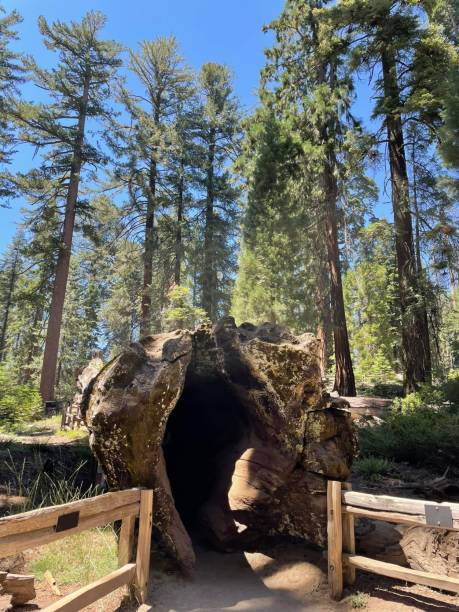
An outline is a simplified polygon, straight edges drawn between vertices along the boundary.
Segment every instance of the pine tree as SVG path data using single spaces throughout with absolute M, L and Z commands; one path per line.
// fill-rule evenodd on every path
M 380 383 L 395 382 L 401 367 L 398 357 L 399 353 L 400 319 L 397 299 L 393 228 L 387 221 L 374 220 L 360 231 L 358 238 L 358 250 L 352 267 L 348 269 L 344 277 L 344 288 L 347 318 L 349 323 L 349 332 L 357 378 L 362 386 Z
M 274 82 L 273 105 L 295 128 L 309 163 L 318 180 L 311 184 L 311 197 L 320 203 L 326 247 L 326 257 L 328 263 L 335 352 L 335 388 L 341 395 L 355 395 L 355 383 L 348 337 L 342 287 L 338 227 L 338 212 L 340 156 L 346 147 L 346 134 L 353 128 L 346 119 L 351 100 L 351 83 L 343 61 L 344 45 L 329 17 L 328 2 L 288 0 L 282 14 L 270 27 L 275 31 L 277 43 L 267 54 L 269 62 L 265 70 L 265 79 Z
M 405 371 L 405 391 L 410 392 L 417 389 L 420 384 L 431 380 L 431 354 L 425 300 L 422 296 L 422 281 L 418 269 L 413 229 L 404 127 L 410 121 L 419 121 L 435 133 L 441 127 L 441 113 L 446 81 L 438 78 L 439 73 L 446 75 L 450 65 L 450 47 L 433 22 L 429 20 L 429 2 L 414 4 L 409 2 L 384 0 L 376 3 L 363 0 L 340 0 L 335 13 L 351 35 L 350 44 L 353 48 L 354 67 L 367 66 L 372 74 L 378 65 L 381 73 L 374 84 L 379 95 L 373 116 L 382 118 L 387 137 L 387 144 L 391 178 L 391 188 L 398 272 L 399 294 L 402 316 L 402 348 Z
M 8 326 L 11 315 L 11 311 L 14 305 L 14 294 L 16 287 L 20 264 L 19 244 L 15 244 L 9 253 L 7 251 L 2 267 L 0 279 L 0 295 L 2 310 L 2 317 L 0 325 L 0 362 L 4 361 L 6 357 L 7 348 Z
M 200 115 L 201 119 L 198 129 L 198 135 L 201 151 L 201 187 L 204 193 L 203 248 L 202 293 L 201 304 L 210 320 L 214 321 L 229 308 L 229 303 L 225 303 L 232 281 L 230 272 L 235 262 L 230 260 L 231 242 L 235 237 L 239 190 L 232 180 L 228 167 L 229 162 L 236 157 L 240 135 L 240 113 L 237 101 L 234 96 L 230 72 L 224 65 L 208 63 L 202 66 L 199 76 L 199 91 L 201 99 Z
M 231 312 L 240 324 L 246 320 L 256 323 L 270 321 L 288 326 L 299 333 L 312 329 L 316 323 L 317 316 L 314 299 L 314 264 L 311 255 L 315 253 L 313 236 L 316 224 L 312 219 L 304 198 L 305 192 L 300 162 L 302 150 L 294 139 L 289 125 L 278 119 L 269 108 L 262 106 L 244 122 L 245 137 L 237 167 L 246 181 L 247 197 L 242 226 L 242 240 Z
M 109 115 L 106 102 L 110 95 L 110 84 L 120 63 L 118 58 L 119 46 L 111 41 L 105 41 L 98 38 L 99 32 L 105 24 L 105 17 L 99 12 L 90 12 L 78 23 L 73 22 L 68 24 L 58 21 L 50 25 L 42 16 L 39 20 L 39 28 L 47 48 L 58 53 L 59 62 L 56 68 L 49 70 L 41 69 L 31 57 L 27 59 L 26 65 L 35 84 L 48 93 L 51 102 L 43 104 L 21 103 L 15 106 L 14 115 L 21 130 L 21 139 L 43 151 L 43 163 L 39 170 L 32 174 L 32 182 L 41 181 L 40 202 L 52 199 L 65 202 L 65 210 L 61 240 L 56 266 L 53 293 L 49 314 L 40 389 L 44 402 L 53 399 L 60 335 L 76 214 L 78 206 L 78 195 L 83 169 L 90 164 L 94 167 L 105 162 L 105 155 L 86 138 L 86 124 L 89 119 L 99 119 Z M 23 189 L 29 191 L 27 184 L 28 177 L 23 177 Z
M 190 299 L 190 292 L 189 288 L 178 285 L 173 285 L 169 291 L 168 296 L 169 303 L 163 314 L 164 320 L 164 327 L 167 329 L 194 329 L 197 325 L 208 321 L 204 310 L 193 306 Z
M 173 126 L 179 110 L 192 95 L 192 75 L 180 56 L 176 39 L 171 36 L 143 42 L 139 52 L 130 51 L 130 67 L 140 82 L 142 90 L 139 94 L 128 92 L 125 88 L 121 93 L 121 97 L 130 115 L 132 127 L 121 132 L 121 141 L 126 159 L 117 171 L 118 178 L 128 186 L 130 215 L 136 228 L 138 218 L 143 218 L 144 230 L 143 283 L 140 326 L 141 335 L 148 335 L 152 330 L 152 294 L 154 281 L 153 272 L 155 253 L 159 244 L 159 236 L 155 226 L 165 198 L 163 190 L 164 161 L 174 139 Z
M 4 8 L 0 4 L 0 207 L 5 206 L 8 200 L 14 193 L 14 187 L 7 169 L 14 151 L 15 139 L 14 131 L 9 113 L 11 105 L 18 94 L 18 86 L 22 80 L 22 67 L 19 61 L 20 57 L 9 48 L 10 42 L 17 39 L 17 33 L 13 28 L 23 20 L 16 11 L 6 14 Z
M 198 122 L 197 113 L 197 101 L 190 91 L 190 96 L 185 102 L 179 99 L 174 121 L 170 133 L 171 138 L 165 161 L 164 187 L 168 200 L 172 203 L 170 215 L 173 234 L 173 281 L 175 285 L 180 286 L 182 281 L 190 236 L 189 227 L 189 217 L 195 204 L 193 193 L 198 189 L 199 183 L 198 169 L 199 167 L 198 150 L 195 138 L 196 126 Z
M 118 240 L 116 248 L 116 252 L 112 259 L 110 270 L 116 270 L 116 274 L 110 275 L 106 299 L 102 308 L 101 315 L 103 333 L 107 340 L 107 352 L 110 357 L 114 356 L 132 342 L 138 339 L 140 326 L 140 303 L 142 292 L 142 251 L 139 245 L 128 240 Z

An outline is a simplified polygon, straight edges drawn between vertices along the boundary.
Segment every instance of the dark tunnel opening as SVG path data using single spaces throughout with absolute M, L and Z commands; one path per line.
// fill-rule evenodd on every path
M 225 381 L 217 378 L 207 379 L 192 374 L 187 377 L 182 395 L 168 420 L 163 445 L 167 471 L 176 507 L 187 530 L 194 537 L 200 537 L 212 542 L 212 537 L 205 531 L 209 526 L 209 513 L 214 508 L 219 510 L 214 514 L 229 514 L 228 494 L 236 460 L 240 456 L 248 431 L 247 418 L 237 398 Z M 207 519 L 203 520 L 203 514 L 207 514 Z

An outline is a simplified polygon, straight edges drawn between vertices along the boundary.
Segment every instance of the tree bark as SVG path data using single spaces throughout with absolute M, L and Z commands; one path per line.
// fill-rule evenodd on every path
M 318 276 L 315 297 L 315 302 L 318 318 L 316 329 L 316 335 L 321 343 L 320 364 L 321 374 L 324 378 L 327 371 L 329 336 L 331 328 L 331 315 L 329 297 L 329 287 L 328 276 L 325 263 L 324 261 Z
M 143 279 L 143 285 L 141 305 L 140 333 L 141 337 L 148 336 L 151 332 L 151 306 L 152 300 L 151 295 L 151 291 L 153 276 L 153 258 L 155 245 L 154 226 L 156 195 L 157 167 L 156 159 L 152 158 L 150 162 L 149 185 L 147 200 L 147 207 L 145 225 L 144 262 Z
M 56 372 L 63 312 L 70 262 L 81 168 L 83 161 L 83 145 L 91 75 L 90 68 L 88 68 L 83 87 L 83 93 L 81 98 L 78 122 L 67 195 L 63 229 L 56 267 L 52 299 L 49 314 L 40 385 L 40 392 L 44 402 L 54 399 Z
M 335 360 L 335 379 L 333 389 L 343 396 L 356 396 L 356 389 L 346 321 L 341 273 L 337 220 L 337 204 L 338 190 L 335 172 L 337 167 L 336 154 L 333 143 L 333 137 L 336 133 L 335 123 L 336 119 L 332 117 L 322 124 L 320 132 L 321 145 L 325 148 L 325 158 L 321 178 L 324 209 L 324 219 L 326 242 L 326 247 L 330 284 L 331 312 L 332 316 Z M 324 63 L 319 68 L 318 79 L 320 83 L 327 83 L 332 91 L 335 85 L 336 68 L 332 63 Z M 318 46 L 317 29 L 317 24 L 313 24 L 313 35 Z M 330 70 L 327 76 L 327 66 Z
M 395 55 L 389 44 L 385 44 L 381 55 L 385 98 L 390 106 L 385 117 L 388 140 L 389 158 L 391 174 L 392 200 L 394 218 L 396 250 L 400 303 L 402 318 L 402 349 L 405 372 L 404 387 L 407 394 L 419 388 L 420 383 L 427 382 L 431 380 L 431 364 L 429 338 L 425 305 L 417 299 L 421 288 L 415 253 L 409 195 L 408 177 L 401 117 L 397 110 L 401 104 L 397 78 Z
M 181 279 L 181 270 L 183 246 L 182 243 L 182 227 L 184 203 L 184 163 L 182 158 L 180 161 L 180 173 L 178 187 L 177 210 L 175 241 L 175 254 L 174 277 L 174 281 L 176 285 L 180 285 Z
M 329 153 L 326 165 L 323 174 L 323 186 L 325 209 L 325 229 L 328 265 L 329 269 L 331 302 L 335 359 L 335 376 L 334 389 L 342 396 L 356 396 L 355 381 L 350 350 L 345 312 L 340 263 L 337 223 L 337 190 L 336 179 L 333 171 L 334 165 L 334 155 Z
M 17 249 L 16 251 L 11 270 L 10 280 L 8 286 L 8 292 L 5 307 L 0 340 L 0 362 L 4 361 L 6 357 L 6 342 L 8 326 L 9 316 L 12 303 L 12 298 L 16 282 L 17 275 L 18 253 Z
M 267 533 L 304 538 L 322 546 L 326 541 L 326 479 L 347 479 L 355 447 L 355 433 L 350 413 L 339 409 L 349 405 L 344 400 L 334 399 L 324 393 L 319 365 L 319 343 L 309 334 L 295 336 L 284 328 L 270 323 L 257 326 L 246 323 L 238 328 L 230 316 L 213 326 L 204 325 L 192 331 L 181 330 L 155 335 L 130 345 L 92 380 L 83 396 L 81 410 L 91 434 L 91 448 L 96 454 L 111 488 L 119 489 L 140 486 L 155 489 L 155 535 L 187 572 L 193 568 L 195 557 L 189 529 L 220 550 L 236 549 L 249 544 L 263 546 Z M 246 526 L 245 532 L 238 534 L 235 521 Z
M 215 321 L 215 275 L 214 252 L 214 170 L 215 148 L 215 129 L 211 128 L 209 138 L 209 146 L 207 163 L 206 200 L 205 223 L 204 246 L 204 265 L 202 291 L 202 306 L 211 321 Z

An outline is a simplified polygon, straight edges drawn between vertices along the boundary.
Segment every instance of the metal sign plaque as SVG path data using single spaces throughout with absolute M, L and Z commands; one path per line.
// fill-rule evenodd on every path
M 76 512 L 69 513 L 59 516 L 55 529 L 56 532 L 60 532 L 72 529 L 78 526 L 79 522 L 79 518 L 80 512 L 76 510 Z
M 448 505 L 440 505 L 426 504 L 425 509 L 426 525 L 434 527 L 448 528 L 453 529 L 453 519 L 451 509 Z

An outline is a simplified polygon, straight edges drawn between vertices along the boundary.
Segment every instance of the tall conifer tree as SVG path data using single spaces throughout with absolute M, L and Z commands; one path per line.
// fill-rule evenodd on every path
M 180 55 L 176 39 L 171 36 L 143 42 L 139 51 L 130 53 L 130 67 L 141 83 L 142 91 L 138 94 L 122 90 L 122 99 L 131 117 L 133 127 L 123 133 L 121 140 L 126 159 L 123 167 L 119 167 L 117 174 L 128 185 L 130 216 L 136 219 L 142 218 L 144 226 L 143 286 L 141 304 L 140 331 L 142 336 L 152 332 L 152 301 L 154 256 L 159 244 L 159 234 L 157 226 L 157 218 L 165 201 L 164 188 L 164 162 L 173 142 L 173 126 L 178 110 L 192 95 L 192 75 Z
M 198 129 L 198 134 L 201 150 L 201 186 L 204 193 L 204 223 L 202 289 L 201 305 L 212 322 L 222 313 L 220 309 L 219 278 L 224 282 L 230 259 L 228 245 L 229 236 L 235 232 L 238 194 L 239 190 L 232 182 L 228 167 L 229 163 L 236 157 L 240 135 L 240 113 L 237 101 L 234 95 L 230 72 L 225 66 L 214 63 L 203 64 L 199 77 L 199 87 L 201 99 L 201 119 Z
M 275 83 L 271 102 L 281 115 L 293 125 L 305 154 L 305 163 L 313 166 L 311 196 L 320 203 L 323 231 L 329 274 L 335 357 L 335 389 L 342 395 L 355 395 L 356 391 L 346 323 L 341 275 L 338 230 L 338 210 L 340 157 L 346 146 L 347 114 L 351 99 L 351 82 L 343 64 L 343 44 L 336 32 L 328 14 L 328 2 L 312 0 L 305 1 L 288 0 L 280 17 L 269 26 L 275 31 L 277 43 L 267 54 L 269 62 L 265 70 L 265 78 Z
M 23 70 L 19 60 L 19 55 L 10 50 L 10 43 L 17 38 L 17 33 L 13 28 L 23 20 L 15 10 L 7 15 L 0 4 L 0 207 L 5 206 L 9 197 L 14 196 L 14 188 L 7 169 L 14 151 L 15 137 L 11 119 L 9 113 L 11 105 L 18 93 L 18 86 L 22 79 Z
M 41 104 L 19 103 L 14 110 L 15 119 L 22 129 L 21 139 L 43 151 L 43 163 L 39 170 L 33 174 L 33 181 L 37 181 L 37 174 L 42 186 L 40 197 L 41 201 L 52 199 L 64 202 L 65 209 L 61 239 L 56 266 L 52 300 L 50 305 L 40 388 L 43 401 L 53 400 L 63 310 L 68 276 L 79 190 L 83 168 L 87 165 L 97 166 L 105 161 L 105 156 L 98 148 L 89 142 L 86 136 L 86 127 L 88 119 L 99 119 L 109 114 L 106 102 L 110 94 L 110 84 L 120 63 L 118 56 L 121 47 L 111 41 L 100 40 L 99 33 L 105 23 L 105 17 L 99 12 L 90 12 L 79 23 L 73 22 L 68 24 L 58 21 L 50 25 L 43 16 L 39 20 L 39 28 L 47 48 L 58 53 L 60 63 L 53 69 L 47 70 L 40 68 L 32 58 L 27 59 L 26 66 L 35 84 L 49 95 L 51 101 Z M 23 177 L 23 189 L 27 190 L 27 177 Z
M 430 18 L 432 6 L 439 3 L 383 0 L 376 2 L 365 0 L 341 0 L 336 7 L 338 18 L 352 36 L 349 43 L 353 48 L 353 67 L 365 66 L 378 75 L 375 84 L 378 95 L 374 115 L 382 118 L 385 132 L 390 170 L 391 192 L 395 234 L 395 243 L 402 322 L 401 330 L 406 392 L 416 391 L 420 384 L 431 380 L 431 354 L 426 301 L 423 295 L 422 278 L 417 259 L 413 227 L 407 159 L 404 130 L 410 121 L 422 122 L 435 134 L 441 126 L 441 112 L 446 92 L 446 79 L 451 63 L 451 46 Z

